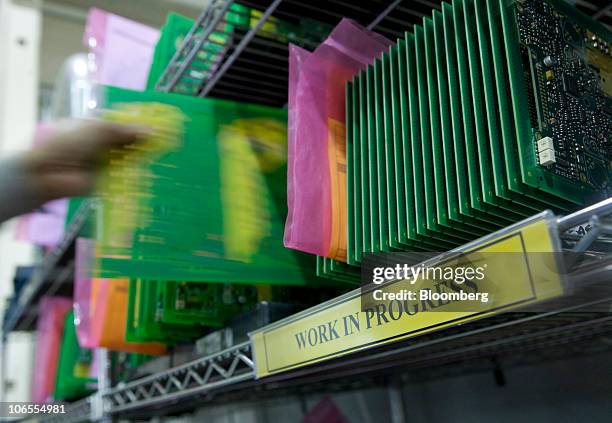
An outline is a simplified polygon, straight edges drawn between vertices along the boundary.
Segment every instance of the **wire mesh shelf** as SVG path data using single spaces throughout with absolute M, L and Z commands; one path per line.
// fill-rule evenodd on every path
M 345 0 L 314 1 L 286 0 L 212 0 L 185 38 L 183 44 L 174 56 L 156 86 L 158 90 L 202 97 L 206 96 L 281 107 L 287 104 L 288 44 L 293 43 L 309 50 L 315 49 L 336 24 L 345 16 L 393 40 L 403 36 L 404 32 L 421 23 L 423 17 L 430 14 L 432 9 L 440 9 L 441 0 L 364 0 L 357 2 Z M 608 26 L 612 25 L 612 9 L 605 0 L 581 1 L 575 3 L 577 8 Z M 250 8 L 251 12 L 246 11 L 235 5 Z
M 412 338 L 260 379 L 255 379 L 251 344 L 247 342 L 165 371 L 120 385 L 102 393 L 105 413 L 142 417 L 195 408 L 223 393 L 237 397 L 261 396 L 316 389 L 328 389 L 331 385 L 352 386 L 354 381 L 396 375 L 408 370 L 430 372 L 438 368 L 485 370 L 561 358 L 587 351 L 601 352 L 612 350 L 612 291 L 609 279 L 612 269 L 612 263 L 598 258 L 588 276 L 588 284 L 580 277 L 569 281 L 577 289 L 562 297 L 548 301 L 546 308 L 535 312 L 527 308 L 486 316 L 477 320 L 444 328 Z M 575 213 L 557 219 L 558 234 L 565 242 L 564 251 L 574 253 L 578 244 L 585 253 L 610 247 L 612 212 L 612 198 Z M 586 228 L 580 236 L 580 227 Z

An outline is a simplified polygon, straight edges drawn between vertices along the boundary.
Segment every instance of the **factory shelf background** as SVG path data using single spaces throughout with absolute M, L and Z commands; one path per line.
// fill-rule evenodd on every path
M 256 380 L 250 342 L 239 344 L 220 352 L 126 383 L 100 390 L 93 396 L 75 403 L 69 410 L 78 422 L 91 416 L 118 415 L 139 418 L 160 414 L 183 412 L 199 407 L 204 400 L 231 394 L 236 398 L 256 392 L 263 396 L 281 392 L 299 392 L 305 385 L 310 389 L 330 389 L 329 382 L 333 380 L 337 391 L 356 382 L 364 383 L 370 378 L 391 377 L 406 369 L 424 372 L 435 366 L 438 378 L 459 373 L 487 370 L 498 371 L 505 367 L 570 357 L 589 352 L 600 352 L 610 348 L 609 337 L 612 332 L 612 318 L 609 313 L 612 296 L 608 281 L 612 266 L 608 259 L 597 263 L 589 274 L 570 282 L 581 294 L 563 298 L 543 313 L 515 312 L 500 314 L 352 355 L 343 358 Z M 612 241 L 612 198 L 596 205 L 558 219 L 559 235 L 566 251 L 596 251 Z M 567 231 L 575 226 L 593 224 L 593 236 L 579 240 Z
M 506 368 L 610 350 L 609 336 L 612 332 L 612 318 L 599 310 L 609 310 L 612 296 L 595 298 L 585 295 L 564 302 L 550 312 L 539 315 L 520 313 L 495 316 L 404 341 L 259 380 L 255 379 L 251 344 L 248 342 L 118 386 L 108 386 L 107 375 L 102 374 L 101 389 L 93 395 L 70 405 L 68 416 L 61 416 L 62 421 L 84 421 L 117 415 L 139 418 L 189 411 L 201 406 L 204 401 L 222 398 L 238 399 L 255 396 L 264 398 L 279 392 L 290 393 L 321 389 L 335 390 L 387 381 L 400 371 L 411 369 L 410 377 L 435 379 L 485 370 L 496 372 Z M 287 50 L 279 50 L 279 44 L 257 38 L 257 32 L 269 17 L 291 19 L 296 16 L 308 16 L 333 25 L 343 16 L 350 17 L 394 40 L 432 8 L 439 8 L 440 2 L 423 0 L 386 2 L 371 0 L 361 2 L 331 1 L 319 6 L 307 6 L 296 0 L 253 0 L 239 2 L 262 11 L 259 22 L 234 38 L 225 59 L 208 74 L 198 74 L 200 79 L 193 80 L 191 70 L 198 67 L 196 53 L 212 40 L 207 38 L 232 2 L 228 0 L 213 0 L 196 22 L 201 32 L 191 31 L 155 87 L 160 91 L 173 92 L 180 86 L 183 95 L 187 86 L 193 96 L 209 96 L 279 106 L 287 103 Z M 64 240 L 39 265 L 26 289 L 22 291 L 14 307 L 8 311 L 3 322 L 3 343 L 11 331 L 31 331 L 35 327 L 38 299 L 46 294 L 70 293 L 74 266 L 74 241 L 82 224 L 95 207 L 95 200 L 84 204 L 66 233 Z M 567 250 L 586 251 L 611 242 L 612 201 L 608 200 L 595 208 L 589 208 L 566 217 L 559 217 L 560 238 Z M 612 5 L 604 1 L 576 1 L 575 6 L 608 26 L 612 25 Z M 594 267 L 589 277 L 604 284 L 612 269 L 612 263 L 604 262 Z M 595 229 L 588 237 L 578 238 L 566 230 L 589 222 Z M 247 80 L 267 76 L 260 86 L 266 86 L 265 92 L 252 88 Z M 316 47 L 305 42 L 304 47 Z M 577 286 L 585 281 L 573 281 Z

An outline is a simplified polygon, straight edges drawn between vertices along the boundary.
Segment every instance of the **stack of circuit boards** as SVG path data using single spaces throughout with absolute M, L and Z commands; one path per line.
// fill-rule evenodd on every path
M 348 264 L 361 263 L 362 252 L 421 251 L 445 251 L 549 208 L 563 213 L 610 194 L 612 169 L 612 64 L 610 31 L 560 1 L 522 0 L 456 0 L 429 15 L 347 85 Z
M 317 256 L 316 269 L 316 275 L 319 277 L 351 285 L 359 285 L 361 281 L 360 268 L 337 260 L 321 256 Z
M 193 20 L 175 13 L 170 13 L 167 17 L 166 23 L 161 30 L 160 38 L 156 46 L 153 61 L 149 73 L 147 85 L 147 89 L 154 89 L 157 82 L 161 76 L 177 49 L 181 47 L 186 35 L 193 26 L 195 22 Z M 204 72 L 208 72 L 215 68 L 227 50 L 230 39 L 230 35 L 233 28 L 239 19 L 239 13 L 237 9 L 239 5 L 233 4 L 225 16 L 224 23 L 219 29 L 219 31 L 213 31 L 209 37 L 215 42 L 205 48 L 207 49 L 199 52 L 197 59 L 202 62 L 199 71 L 193 71 L 192 79 L 197 79 Z M 197 36 L 201 36 L 201 29 Z
M 260 285 L 228 284 L 208 284 L 180 281 L 160 281 L 137 279 L 130 280 L 126 340 L 133 342 L 159 342 L 167 344 L 182 343 L 202 336 L 206 328 L 219 328 L 241 315 L 246 315 L 253 310 L 258 302 L 279 303 L 301 309 L 319 303 L 337 295 L 343 291 L 338 281 L 348 281 L 335 277 L 335 282 L 327 286 L 321 285 L 318 289 L 264 284 Z
M 107 115 L 128 123 L 141 122 L 146 119 L 162 133 L 167 132 L 167 138 L 135 145 L 132 150 L 113 153 L 110 169 L 101 181 L 101 211 L 98 221 L 101 236 L 97 243 L 97 262 L 94 276 L 105 278 L 140 278 L 145 280 L 259 284 L 304 285 L 316 282 L 314 261 L 304 254 L 286 249 L 282 245 L 283 223 L 286 212 L 286 110 L 213 99 L 200 99 L 165 93 L 130 91 L 107 87 L 100 96 L 100 101 L 111 110 Z M 165 128 L 161 122 L 165 119 L 175 122 Z
M 249 285 L 215 284 L 207 284 L 178 281 L 162 281 L 131 279 L 129 287 L 129 298 L 126 340 L 133 342 L 159 342 L 170 344 L 184 342 L 201 336 L 205 327 L 221 327 L 231 317 L 253 306 L 257 299 L 257 288 Z
M 156 47 L 147 85 L 148 89 L 157 89 L 195 96 L 200 94 L 203 85 L 217 70 L 251 29 L 256 26 L 263 13 L 259 10 L 233 1 L 221 20 L 210 33 L 201 26 L 196 26 L 193 33 L 189 36 L 190 31 L 196 24 L 193 20 L 174 13 L 169 14 Z M 219 85 L 214 91 L 213 97 L 233 99 L 237 97 L 260 104 L 279 104 L 277 97 L 286 99 L 286 92 L 263 91 L 262 87 L 270 86 L 278 76 L 275 72 L 269 73 L 270 69 L 287 68 L 287 43 L 293 43 L 313 49 L 331 30 L 330 26 L 311 19 L 300 18 L 289 22 L 270 15 L 248 44 L 260 47 L 263 51 L 253 51 L 249 48 L 236 58 L 236 62 L 227 70 L 226 76 L 231 82 L 219 81 Z M 181 51 L 183 55 L 176 62 L 170 62 L 177 51 Z M 263 60 L 271 65 L 260 67 L 257 60 Z M 257 84 L 249 83 L 254 74 L 258 76 Z M 189 51 L 193 51 L 194 56 L 189 60 L 185 54 Z M 240 92 L 234 92 L 237 86 L 241 86 Z M 186 67 L 183 71 L 179 70 L 182 66 Z

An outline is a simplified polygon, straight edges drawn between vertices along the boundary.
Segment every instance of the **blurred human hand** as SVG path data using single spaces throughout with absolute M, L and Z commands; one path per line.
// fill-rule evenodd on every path
M 42 203 L 53 199 L 86 195 L 92 190 L 98 173 L 108 162 L 110 150 L 118 148 L 123 148 L 136 142 L 143 137 L 146 132 L 143 128 L 102 121 L 78 121 L 74 120 L 58 125 L 51 136 L 44 143 L 25 153 L 22 158 L 22 167 L 27 181 L 36 199 Z

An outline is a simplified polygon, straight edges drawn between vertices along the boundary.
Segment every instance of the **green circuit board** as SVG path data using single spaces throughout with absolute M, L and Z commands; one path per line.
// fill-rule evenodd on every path
M 561 193 L 563 197 L 574 200 L 576 196 L 610 194 L 612 175 L 612 141 L 610 137 L 612 128 L 612 34 L 600 24 L 585 17 L 561 1 L 522 0 L 516 2 L 516 20 L 524 83 L 526 87 L 531 139 L 530 148 L 521 149 L 521 157 L 523 176 L 527 183 L 538 186 L 553 194 Z

